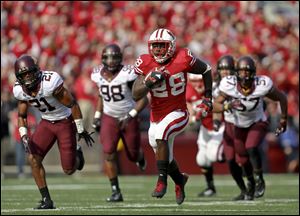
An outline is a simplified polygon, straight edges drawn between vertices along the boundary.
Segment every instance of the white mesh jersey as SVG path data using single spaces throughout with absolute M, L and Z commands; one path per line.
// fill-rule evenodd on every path
M 233 125 L 235 121 L 233 113 L 232 113 L 229 111 L 224 111 L 224 119 L 226 122 L 233 123 Z M 216 98 L 220 93 L 219 85 L 218 85 L 215 83 L 213 83 L 213 98 Z
M 41 118 L 51 121 L 55 121 L 63 119 L 69 117 L 71 114 L 71 109 L 65 106 L 58 101 L 53 95 L 55 89 L 63 84 L 63 80 L 61 76 L 57 72 L 51 71 L 42 71 L 42 80 L 40 85 L 40 89 L 35 97 L 29 95 L 24 92 L 21 86 L 17 81 L 15 84 L 13 90 L 14 97 L 18 100 L 24 101 L 28 101 L 30 105 L 35 107 L 39 110 L 41 114 Z
M 106 80 L 101 74 L 101 72 L 103 65 L 94 68 L 92 73 L 91 78 L 97 85 L 99 89 L 99 93 L 103 100 L 103 112 L 106 114 L 115 118 L 120 118 L 127 114 L 130 110 L 134 108 L 135 102 L 132 97 L 132 93 L 130 88 L 128 86 L 128 82 L 132 82 L 136 79 L 138 75 L 136 75 L 134 71 L 133 66 L 129 65 L 124 66 L 116 76 L 110 81 Z
M 242 107 L 238 110 L 233 110 L 234 124 L 238 127 L 242 128 L 246 128 L 252 125 L 252 124 L 261 120 L 266 122 L 266 116 L 263 109 L 263 97 L 271 90 L 273 86 L 273 82 L 269 77 L 265 76 L 255 76 L 254 84 L 255 86 L 253 91 L 250 95 L 246 96 L 239 92 L 237 88 L 237 78 L 234 76 L 227 76 L 222 79 L 219 87 L 222 92 L 229 96 L 233 99 L 237 99 L 241 101 Z

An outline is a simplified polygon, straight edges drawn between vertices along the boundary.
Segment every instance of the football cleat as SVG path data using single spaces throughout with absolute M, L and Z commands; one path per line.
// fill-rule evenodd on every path
M 77 145 L 76 155 L 79 159 L 79 164 L 77 168 L 77 170 L 82 170 L 84 166 L 85 162 L 85 160 L 83 154 L 82 149 L 80 145 Z
M 258 178 L 255 185 L 255 190 L 254 197 L 257 198 L 262 197 L 264 195 L 265 189 L 265 183 L 264 179 L 260 178 Z
M 147 162 L 145 158 L 144 158 L 140 161 L 136 162 L 137 167 L 141 170 L 139 171 L 144 171 L 145 170 L 147 166 Z
M 176 201 L 176 202 L 178 205 L 182 204 L 185 198 L 185 193 L 184 189 L 185 185 L 188 180 L 189 176 L 185 173 L 182 173 L 183 177 L 183 183 L 181 185 L 177 185 L 176 183 L 175 187 Z
M 241 191 L 241 193 L 237 196 L 232 199 L 234 201 L 238 201 L 245 200 L 246 192 L 247 191 Z
M 48 200 L 45 199 L 41 200 L 39 205 L 33 209 L 55 209 L 55 208 L 54 204 L 52 200 Z
M 215 195 L 216 193 L 215 187 L 209 187 L 205 189 L 203 191 L 197 195 L 199 196 L 197 197 L 209 197 Z
M 252 200 L 254 199 L 255 187 L 255 183 L 248 182 L 247 185 L 247 190 L 245 196 L 245 200 Z
M 167 184 L 163 183 L 165 182 L 159 181 L 158 181 L 155 189 L 152 193 L 152 197 L 162 198 L 165 194 L 167 190 Z
M 111 196 L 106 199 L 107 202 L 122 202 L 123 200 L 123 199 L 122 195 L 120 191 L 117 191 L 113 192 Z

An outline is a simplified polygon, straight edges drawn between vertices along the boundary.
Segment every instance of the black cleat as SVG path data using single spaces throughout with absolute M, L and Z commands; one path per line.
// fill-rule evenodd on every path
M 197 197 L 210 197 L 216 194 L 216 192 L 215 187 L 209 187 L 205 189 L 197 195 L 199 196 Z
M 145 170 L 147 166 L 147 162 L 145 158 L 144 158 L 140 161 L 136 162 L 137 167 L 141 170 L 139 171 L 144 171 Z
M 55 209 L 55 208 L 54 204 L 52 200 L 48 200 L 44 199 L 45 200 L 41 200 L 39 205 L 33 209 Z
M 177 185 L 176 183 L 175 187 L 176 201 L 176 202 L 178 205 L 182 204 L 185 198 L 185 193 L 184 189 L 185 185 L 188 180 L 189 176 L 185 173 L 182 173 L 183 177 L 183 183 L 181 185 Z
M 79 164 L 77 168 L 77 170 L 82 170 L 84 166 L 85 162 L 85 160 L 83 154 L 82 149 L 80 145 L 79 144 L 76 151 L 76 155 L 79 159 Z
M 255 191 L 254 196 L 256 198 L 262 197 L 264 195 L 265 189 L 265 183 L 264 179 L 260 178 L 259 177 L 256 181 L 255 187 Z
M 245 196 L 245 200 L 252 200 L 254 199 L 255 187 L 255 183 L 248 182 L 247 185 L 247 190 Z
M 152 193 L 152 197 L 162 198 L 165 194 L 167 190 L 167 184 L 163 183 L 165 182 L 159 181 L 158 181 L 155 189 Z
M 234 201 L 238 201 L 245 200 L 246 192 L 247 191 L 241 191 L 241 193 L 237 196 L 232 199 Z
M 111 196 L 106 199 L 107 202 L 122 202 L 123 200 L 123 199 L 122 195 L 120 191 L 117 191 L 113 192 Z

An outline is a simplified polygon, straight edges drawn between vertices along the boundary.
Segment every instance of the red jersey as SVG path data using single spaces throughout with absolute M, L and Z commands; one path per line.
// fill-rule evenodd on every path
M 185 48 L 181 48 L 176 51 L 171 59 L 165 64 L 160 64 L 155 61 L 150 54 L 146 54 L 142 55 L 136 60 L 135 67 L 135 72 L 139 75 L 143 75 L 145 76 L 156 68 L 165 67 L 164 71 L 165 79 L 159 86 L 150 90 L 151 97 L 151 101 L 150 106 L 151 107 L 150 120 L 153 122 L 158 122 L 164 118 L 168 114 L 173 111 L 178 110 L 186 110 L 186 100 L 185 96 L 187 80 L 187 74 L 191 69 L 196 60 L 196 58 L 191 54 L 190 50 Z
M 205 91 L 201 92 L 196 91 L 194 87 L 189 83 L 187 83 L 186 98 L 187 102 L 191 103 L 192 104 L 197 103 L 195 102 L 199 103 L 204 96 L 204 92 Z M 209 130 L 213 130 L 213 123 L 212 112 L 208 112 L 208 114 L 206 117 L 202 118 L 201 123 L 203 126 Z M 203 82 L 201 81 L 200 81 L 198 82 Z

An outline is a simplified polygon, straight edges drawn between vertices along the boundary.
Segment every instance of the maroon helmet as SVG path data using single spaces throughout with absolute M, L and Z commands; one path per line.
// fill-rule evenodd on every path
M 122 62 L 123 56 L 121 50 L 119 46 L 115 44 L 109 44 L 103 49 L 102 54 L 102 62 L 104 66 L 104 68 L 113 73 L 118 71 L 117 70 L 120 68 Z
M 256 66 L 254 61 L 252 57 L 248 56 L 243 56 L 238 59 L 236 67 L 237 79 L 238 81 L 241 85 L 243 87 L 250 88 L 254 80 L 254 78 L 256 74 Z M 247 73 L 243 75 L 241 75 L 241 71 L 245 71 Z
M 41 82 L 42 74 L 39 67 L 36 62 L 36 60 L 32 57 L 28 55 L 21 55 L 16 61 L 14 67 L 15 65 L 15 75 L 17 80 L 22 86 L 23 87 L 30 91 L 35 89 L 39 84 Z

